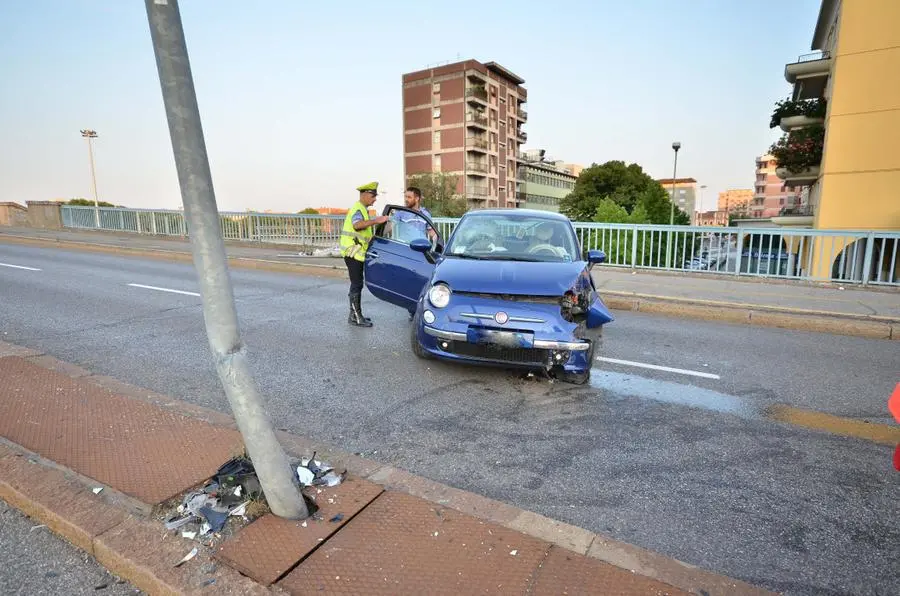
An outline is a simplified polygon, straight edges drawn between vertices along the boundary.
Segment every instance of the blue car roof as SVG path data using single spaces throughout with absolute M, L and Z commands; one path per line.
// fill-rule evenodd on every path
M 541 217 L 550 220 L 569 221 L 565 215 L 553 212 L 540 210 L 519 208 L 511 209 L 479 209 L 467 212 L 464 216 L 475 215 L 515 216 L 517 215 L 533 217 Z

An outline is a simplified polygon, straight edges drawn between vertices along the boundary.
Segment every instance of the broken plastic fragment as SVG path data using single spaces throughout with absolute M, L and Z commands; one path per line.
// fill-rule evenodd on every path
M 308 525 L 306 521 L 305 521 L 303 522 L 302 522 L 301 526 L 305 528 L 309 526 Z
M 241 517 L 246 515 L 246 509 L 249 502 L 248 501 L 241 504 L 229 511 L 229 516 Z
M 103 488 L 101 487 L 97 487 L 92 489 L 93 494 L 97 495 L 98 494 L 101 492 L 102 492 Z
M 205 521 L 201 524 L 200 533 L 200 535 L 203 536 L 209 534 L 211 531 L 211 527 L 209 523 Z
M 301 485 L 306 486 L 311 485 L 315 478 L 315 474 L 306 467 L 300 466 L 297 470 L 298 479 Z
M 339 513 L 332 517 L 329 521 L 332 522 L 339 522 L 343 520 L 345 516 L 341 513 Z
M 198 547 L 194 547 L 186 556 L 173 566 L 178 567 L 195 557 L 199 552 Z
M 192 540 L 196 538 L 197 534 L 197 532 L 189 531 L 183 531 L 182 534 L 183 537 Z
M 171 531 L 179 528 L 196 519 L 194 515 L 189 515 L 179 518 L 171 519 L 165 522 L 165 526 L 167 530 Z
M 508 553 L 512 556 L 516 556 L 518 551 L 517 550 L 513 550 Z
M 229 516 L 228 511 L 222 512 L 205 505 L 204 507 L 199 510 L 199 514 L 207 521 L 213 532 L 220 532 L 224 527 Z

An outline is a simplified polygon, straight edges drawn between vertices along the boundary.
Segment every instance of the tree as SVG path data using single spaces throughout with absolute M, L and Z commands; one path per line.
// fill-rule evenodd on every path
M 461 217 L 468 209 L 467 201 L 457 193 L 458 177 L 441 172 L 417 173 L 409 176 L 407 180 L 408 185 L 417 187 L 422 191 L 423 205 L 434 217 Z
M 581 173 L 572 192 L 560 202 L 560 210 L 573 221 L 597 221 L 597 211 L 603 200 L 610 200 L 631 215 L 639 205 L 647 220 L 642 222 L 629 221 L 633 223 L 669 224 L 670 198 L 660 184 L 644 172 L 638 164 L 626 164 L 622 161 L 610 161 L 603 164 L 593 164 Z M 691 218 L 676 208 L 675 223 L 679 225 L 687 225 Z
M 76 206 L 87 206 L 94 207 L 94 201 L 90 199 L 80 198 L 75 198 L 70 200 L 65 204 Z M 115 205 L 111 203 L 103 201 L 98 201 L 97 205 L 100 207 L 115 207 Z
M 307 215 L 318 215 L 319 213 L 317 209 L 313 208 L 306 208 L 301 211 L 298 212 L 298 214 Z

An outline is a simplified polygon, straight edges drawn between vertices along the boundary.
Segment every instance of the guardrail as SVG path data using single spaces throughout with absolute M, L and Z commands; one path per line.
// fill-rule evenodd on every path
M 607 266 L 640 269 L 706 273 L 725 275 L 763 277 L 805 281 L 831 281 L 867 285 L 900 286 L 900 232 L 821 230 L 785 228 L 724 228 L 572 222 L 583 250 L 598 249 L 607 253 Z M 219 215 L 225 240 L 325 247 L 338 246 L 344 216 L 224 212 Z M 100 208 L 100 230 L 171 236 L 187 236 L 188 230 L 182 211 Z M 61 206 L 63 225 L 68 228 L 97 229 L 93 207 L 69 206 Z M 434 218 L 434 224 L 443 238 L 449 238 L 459 220 L 452 218 Z

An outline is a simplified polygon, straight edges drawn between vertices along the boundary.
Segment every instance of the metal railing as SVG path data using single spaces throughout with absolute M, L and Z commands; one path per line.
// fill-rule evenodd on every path
M 474 123 L 487 128 L 488 119 L 485 115 L 469 111 L 466 116 L 467 122 L 470 123 Z
M 340 215 L 272 214 L 246 212 L 220 212 L 220 223 L 225 240 L 327 247 L 334 246 L 339 242 L 344 216 Z M 101 207 L 100 212 L 100 230 L 167 236 L 188 236 L 188 227 L 183 212 L 174 210 L 149 210 Z M 82 229 L 97 229 L 93 207 L 61 206 L 63 227 Z
M 466 168 L 467 171 L 472 171 L 476 172 L 487 173 L 489 170 L 488 164 L 469 160 L 471 161 L 467 161 Z
M 830 53 L 826 51 L 817 51 L 810 53 L 804 54 L 799 56 L 797 62 L 798 63 L 808 62 L 830 58 Z
M 469 87 L 466 91 L 466 97 L 473 97 L 481 100 L 487 102 L 488 97 L 486 88 L 478 86 Z
M 791 228 L 723 228 L 572 222 L 583 250 L 598 249 L 607 253 L 607 266 L 639 269 L 694 272 L 723 275 L 765 277 L 804 281 L 827 281 L 868 285 L 900 286 L 900 232 L 795 229 Z M 344 216 L 224 212 L 219 215 L 225 240 L 327 247 L 338 246 Z M 171 236 L 185 236 L 189 233 L 182 211 L 105 208 L 100 209 L 100 230 Z M 97 229 L 93 207 L 69 206 L 61 206 L 63 225 L 68 228 Z M 451 218 L 434 218 L 434 223 L 443 238 L 449 238 L 460 220 Z M 473 194 L 480 194 L 482 187 L 475 187 Z

